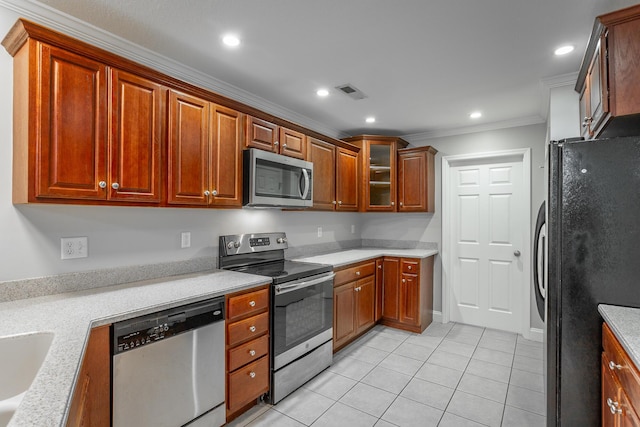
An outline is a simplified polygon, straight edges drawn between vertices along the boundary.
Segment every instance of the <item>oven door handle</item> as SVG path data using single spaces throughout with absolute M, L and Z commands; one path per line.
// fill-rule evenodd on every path
M 335 277 L 335 272 L 312 280 L 297 282 L 289 284 L 281 285 L 276 285 L 275 290 L 277 294 L 281 294 L 293 291 L 302 288 L 311 286 L 331 280 Z

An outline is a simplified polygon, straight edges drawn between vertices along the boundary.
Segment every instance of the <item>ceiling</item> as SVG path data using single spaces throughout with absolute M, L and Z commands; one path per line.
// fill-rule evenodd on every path
M 47 5 L 270 102 L 336 130 L 339 135 L 366 133 L 401 135 L 452 133 L 480 126 L 506 127 L 513 124 L 544 122 L 546 113 L 545 80 L 577 72 L 596 16 L 611 9 L 612 0 L 385 0 L 41 0 Z M 333 88 L 349 82 L 366 94 L 367 98 L 355 101 Z M 221 35 L 228 32 L 236 33 L 242 40 L 241 47 L 230 49 L 221 44 Z M 554 49 L 563 44 L 574 44 L 575 52 L 563 57 L 553 56 Z M 330 89 L 329 97 L 319 98 L 315 92 L 321 87 Z M 483 117 L 472 122 L 468 114 L 476 110 L 482 111 Z M 376 116 L 376 122 L 368 125 L 364 120 L 368 116 Z

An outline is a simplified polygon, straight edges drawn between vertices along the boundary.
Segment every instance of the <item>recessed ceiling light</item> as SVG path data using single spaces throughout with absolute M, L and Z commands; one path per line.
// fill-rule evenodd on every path
M 374 123 L 376 121 L 375 117 L 368 117 L 365 119 L 366 123 Z
M 567 46 L 562 46 L 558 48 L 554 51 L 554 54 L 558 56 L 565 55 L 573 51 L 574 50 L 574 46 L 570 45 L 565 45 Z
M 316 93 L 317 93 L 317 95 L 321 97 L 325 97 L 329 95 L 329 91 L 326 89 L 318 89 Z
M 225 45 L 231 47 L 235 47 L 239 46 L 240 42 L 240 40 L 236 35 L 230 34 L 226 34 L 228 35 L 224 35 L 222 40 Z
M 482 117 L 482 113 L 478 111 L 470 113 L 469 117 L 472 119 L 477 119 L 481 117 Z

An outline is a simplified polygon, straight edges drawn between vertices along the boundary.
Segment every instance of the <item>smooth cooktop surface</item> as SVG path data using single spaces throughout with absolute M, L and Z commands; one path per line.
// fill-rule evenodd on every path
M 271 262 L 246 267 L 234 268 L 235 271 L 259 275 L 272 277 L 274 285 L 288 282 L 315 275 L 332 271 L 332 265 L 284 260 Z

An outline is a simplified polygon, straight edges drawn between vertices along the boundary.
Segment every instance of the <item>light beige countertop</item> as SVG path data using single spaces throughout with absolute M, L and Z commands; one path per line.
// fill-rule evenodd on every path
M 363 249 L 354 249 L 315 256 L 296 259 L 296 261 L 311 262 L 326 264 L 331 264 L 336 268 L 359 262 L 384 256 L 390 256 L 414 258 L 426 258 L 435 255 L 439 252 L 433 249 L 402 249 L 380 248 L 365 248 Z
M 603 318 L 610 327 L 612 331 L 637 368 L 640 369 L 640 308 L 634 308 L 601 304 L 599 304 L 598 309 Z
M 213 270 L 206 272 L 93 289 L 0 303 L 0 339 L 8 336 L 41 332 L 52 332 L 54 336 L 50 349 L 38 373 L 10 422 L 9 427 L 26 426 L 61 426 L 65 422 L 77 374 L 79 370 L 88 336 L 91 328 L 150 313 L 246 289 L 271 282 L 271 278 L 223 270 Z

